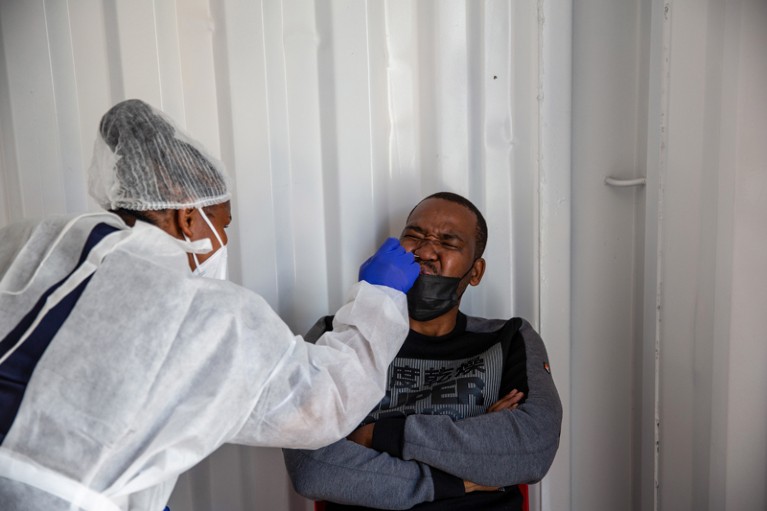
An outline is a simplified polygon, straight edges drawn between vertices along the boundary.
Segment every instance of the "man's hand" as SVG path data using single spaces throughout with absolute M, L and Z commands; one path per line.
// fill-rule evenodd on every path
M 470 493 L 476 491 L 498 491 L 501 487 L 488 486 L 484 486 L 464 480 L 465 493 Z
M 375 424 L 371 423 L 360 427 L 353 431 L 347 438 L 349 440 L 368 448 L 372 448 L 373 431 Z
M 487 409 L 487 413 L 495 412 L 506 409 L 513 410 L 519 406 L 519 402 L 524 398 L 524 393 L 514 389 L 493 404 Z
M 524 397 L 524 393 L 514 389 L 493 404 L 487 409 L 487 413 L 495 412 L 507 409 L 512 410 L 516 409 L 521 401 Z M 349 440 L 359 444 L 365 447 L 371 448 L 374 428 L 375 424 L 371 423 L 360 427 L 353 431 L 347 438 Z M 465 492 L 469 493 L 477 491 L 498 491 L 502 487 L 492 486 L 484 486 L 465 480 L 464 483 Z

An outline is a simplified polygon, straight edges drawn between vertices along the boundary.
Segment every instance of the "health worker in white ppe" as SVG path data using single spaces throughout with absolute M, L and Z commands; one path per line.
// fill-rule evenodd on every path
M 351 288 L 347 303 L 336 313 L 334 329 L 313 346 L 294 334 L 259 295 L 225 280 L 230 190 L 221 164 L 207 155 L 199 144 L 182 134 L 163 113 L 138 100 L 128 100 L 113 107 L 103 116 L 89 174 L 90 193 L 108 212 L 16 224 L 0 230 L 0 507 L 3 511 L 112 510 L 163 511 L 178 476 L 225 443 L 296 448 L 318 448 L 348 435 L 383 396 L 387 368 L 409 331 L 405 294 L 419 274 L 419 267 L 395 239 L 390 239 L 360 267 L 360 281 Z

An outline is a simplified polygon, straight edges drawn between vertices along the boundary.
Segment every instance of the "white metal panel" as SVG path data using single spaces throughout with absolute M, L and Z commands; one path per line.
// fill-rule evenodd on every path
M 277 310 L 282 314 L 285 294 L 294 290 L 294 275 L 293 271 L 295 263 L 292 250 L 293 240 L 292 233 L 286 236 L 282 233 L 291 233 L 292 224 L 289 188 L 292 170 L 291 163 L 291 149 L 289 135 L 288 100 L 285 80 L 286 66 L 282 39 L 283 15 L 281 2 L 264 2 L 264 38 L 266 61 L 266 71 L 269 132 L 270 144 L 270 155 L 269 169 L 271 177 L 274 219 L 277 230 L 273 246 L 277 262 L 275 267 L 278 287 Z M 240 190 L 241 197 L 245 190 Z
M 637 259 L 643 263 L 641 313 L 637 316 L 642 318 L 641 381 L 637 388 L 641 393 L 640 455 L 638 460 L 640 479 L 638 485 L 640 509 L 657 509 L 658 477 L 658 431 L 659 357 L 660 291 L 662 244 L 663 183 L 665 178 L 667 141 L 668 79 L 669 23 L 664 11 L 664 0 L 656 0 L 646 8 L 645 18 L 649 26 L 649 38 L 647 43 L 647 104 L 646 157 L 638 159 L 645 162 L 646 180 L 644 219 L 644 254 Z
M 79 134 L 79 130 L 71 128 L 80 125 L 78 102 L 70 100 L 76 97 L 76 78 L 67 2 L 45 1 L 47 31 L 49 42 L 54 99 L 56 108 L 55 113 L 57 120 L 57 131 L 60 138 L 60 169 L 64 195 L 68 209 L 76 207 L 86 201 L 86 185 L 82 170 L 83 157 Z
M 19 179 L 17 170 L 15 134 L 12 128 L 12 108 L 5 48 L 3 44 L 3 51 L 0 51 L 0 225 L 4 225 L 23 218 Z M 3 17 L 0 15 L 0 38 L 3 38 L 4 26 Z
M 572 472 L 579 469 L 573 465 L 572 445 L 577 439 L 571 439 L 573 402 L 572 385 L 571 282 L 571 245 L 572 177 L 571 173 L 572 107 L 572 70 L 573 4 L 568 0 L 546 2 L 539 13 L 540 35 L 543 41 L 540 45 L 539 92 L 541 102 L 538 183 L 540 200 L 538 213 L 540 246 L 539 259 L 539 327 L 541 335 L 546 341 L 553 374 L 563 405 L 564 413 L 559 451 L 547 479 L 542 482 L 540 496 L 541 508 L 547 510 L 572 509 L 573 505 Z M 518 123 L 516 128 L 525 128 Z
M 767 154 L 767 61 L 763 56 L 767 44 L 767 3 L 751 0 L 742 4 L 739 9 L 728 10 L 724 32 L 729 37 L 723 51 L 725 66 L 722 73 L 724 84 L 723 97 L 735 99 L 735 104 L 724 101 L 725 133 L 722 167 L 736 168 L 735 203 L 733 214 L 733 237 L 732 266 L 733 272 L 730 332 L 731 345 L 729 356 L 730 379 L 727 400 L 730 404 L 727 415 L 725 509 L 767 509 L 767 434 L 767 402 L 764 398 L 764 391 L 767 387 L 767 373 L 764 369 L 767 358 L 767 344 L 764 340 L 767 329 L 767 272 L 764 267 L 767 256 Z M 737 80 L 728 80 L 731 71 L 737 71 Z
M 645 200 L 643 188 L 612 187 L 605 184 L 605 177 L 612 175 L 625 179 L 644 176 L 645 168 L 637 168 L 638 111 L 640 78 L 636 44 L 640 34 L 639 12 L 633 3 L 622 2 L 605 3 L 585 0 L 579 3 L 574 13 L 573 82 L 572 295 L 572 389 L 570 417 L 572 439 L 572 466 L 585 468 L 572 471 L 572 508 L 598 511 L 640 509 L 635 487 L 636 434 L 634 410 L 639 396 L 635 389 L 640 338 L 636 332 L 634 299 L 641 262 L 635 259 L 637 239 L 635 220 L 638 202 Z
M 662 78 L 661 88 L 667 87 L 668 105 L 661 105 L 660 125 L 666 129 L 657 142 L 662 158 L 657 182 L 660 210 L 655 227 L 658 237 L 658 304 L 648 304 L 648 317 L 660 312 L 653 335 L 657 335 L 660 357 L 658 368 L 659 451 L 656 510 L 729 509 L 759 510 L 767 505 L 764 481 L 767 477 L 767 406 L 762 394 L 766 384 L 762 364 L 767 357 L 763 339 L 766 301 L 763 263 L 766 245 L 765 208 L 767 113 L 767 71 L 763 57 L 767 10 L 760 0 L 733 3 L 677 1 L 660 5 L 668 45 L 662 62 L 669 74 Z
M 387 193 L 376 186 L 376 172 L 385 173 L 388 164 L 386 152 L 382 150 L 388 138 L 388 130 L 378 130 L 381 108 L 373 109 L 370 69 L 380 69 L 379 78 L 385 78 L 384 55 L 370 52 L 371 48 L 382 49 L 383 4 L 374 6 L 369 2 L 331 2 L 326 9 L 318 9 L 317 16 L 320 32 L 319 59 L 319 81 L 322 142 L 323 185 L 325 196 L 325 241 L 327 248 L 327 271 L 331 308 L 338 307 L 341 294 L 352 283 L 355 275 L 340 270 L 351 265 L 351 261 L 360 259 L 375 242 L 388 234 L 381 224 Z M 372 18 L 367 10 L 372 7 L 378 11 L 379 19 Z M 377 149 L 379 157 L 375 162 L 372 154 Z M 356 247 L 350 251 L 343 247 Z
M 185 10 L 183 14 L 178 13 L 175 1 L 154 2 L 154 15 L 156 19 L 156 50 L 158 59 L 159 89 L 161 101 L 159 107 L 179 123 L 192 131 L 206 146 L 213 154 L 219 154 L 216 137 L 211 135 L 217 127 L 216 123 L 194 122 L 186 117 L 185 101 L 195 106 L 188 114 L 197 114 L 197 119 L 205 118 L 211 103 L 203 99 L 212 95 L 194 94 L 190 91 L 200 88 L 200 84 L 212 83 L 209 34 L 212 30 L 210 16 L 205 16 L 206 10 L 200 13 L 199 2 L 186 0 L 177 7 Z M 188 64 L 190 59 L 194 59 L 193 67 Z
M 435 150 L 433 162 L 430 166 L 431 157 L 424 159 L 423 167 L 433 166 L 441 175 L 440 182 L 449 188 L 470 190 L 469 183 L 483 174 L 483 169 L 470 160 L 473 155 L 472 131 L 477 127 L 472 121 L 478 113 L 472 110 L 480 95 L 476 89 L 484 83 L 481 59 L 476 59 L 476 66 L 469 58 L 471 41 L 482 42 L 472 32 L 478 28 L 472 21 L 475 17 L 481 19 L 483 8 L 474 9 L 462 2 L 451 2 L 446 9 L 444 4 L 434 4 L 430 10 L 422 13 L 435 21 L 433 32 L 429 41 L 423 41 L 433 56 L 434 73 L 424 81 L 423 98 L 434 111 L 433 133 Z M 469 79 L 469 73 L 474 74 L 474 80 Z M 429 25 L 420 22 L 419 26 Z
M 316 249 L 324 245 L 324 236 L 320 117 L 318 74 L 320 63 L 318 56 L 319 36 L 312 3 L 285 2 L 273 23 L 267 23 L 269 38 L 267 42 L 268 55 L 272 54 L 280 72 L 271 73 L 269 95 L 278 87 L 277 97 L 284 97 L 284 110 L 270 111 L 270 122 L 279 116 L 279 125 L 284 126 L 279 143 L 287 159 L 272 167 L 272 179 L 275 201 L 276 221 L 281 232 L 277 239 L 279 299 L 279 311 L 290 324 L 298 325 L 299 331 L 307 330 L 316 318 L 315 304 L 327 308 L 325 276 L 326 269 L 324 252 Z M 279 157 L 274 150 L 272 157 Z
M 280 153 L 281 147 L 274 147 L 272 126 L 269 115 L 275 100 L 268 97 L 264 19 L 261 3 L 231 1 L 222 3 L 220 22 L 225 28 L 225 68 L 228 73 L 227 88 L 219 87 L 219 93 L 228 95 L 230 102 L 232 152 L 228 162 L 230 173 L 235 179 L 233 207 L 232 243 L 233 277 L 239 276 L 243 285 L 256 290 L 272 305 L 277 304 L 277 258 L 274 250 L 277 233 L 272 189 L 271 160 L 273 152 Z
M 507 304 L 502 300 L 496 302 L 492 295 L 486 292 L 488 309 L 495 307 L 507 307 L 517 315 L 529 318 L 539 318 L 539 234 L 540 226 L 538 173 L 528 171 L 537 168 L 541 153 L 539 149 L 540 129 L 539 101 L 541 92 L 539 42 L 539 8 L 527 2 L 511 2 L 508 23 L 509 36 L 508 58 L 502 57 L 504 51 L 494 42 L 495 50 L 486 52 L 487 57 L 506 61 L 510 81 L 503 87 L 509 91 L 510 97 L 503 102 L 497 103 L 505 95 L 501 90 L 490 96 L 485 105 L 486 111 L 496 111 L 495 125 L 485 127 L 487 148 L 492 148 L 491 141 L 504 123 L 503 132 L 510 131 L 512 147 L 511 151 L 510 196 L 505 193 L 504 170 L 502 161 L 490 161 L 493 153 L 489 151 L 486 160 L 489 174 L 485 184 L 487 190 L 485 210 L 489 212 L 495 207 L 506 211 L 487 217 L 500 219 L 510 218 L 510 226 L 500 225 L 495 230 L 508 233 L 507 237 L 495 241 L 488 262 L 495 260 L 494 267 L 509 267 L 508 284 L 500 282 L 497 291 L 509 288 L 513 299 Z M 505 7 L 508 3 L 501 0 L 486 10 L 486 19 L 496 20 L 490 26 L 502 25 L 501 17 L 493 18 L 497 6 Z M 495 75 L 503 83 L 503 77 L 492 71 L 493 81 L 487 84 L 496 82 Z M 496 315 L 504 314 L 506 309 L 496 308 Z M 509 112 L 501 114 L 499 105 L 503 105 L 503 110 Z M 562 16 L 569 16 L 566 8 Z
M 419 71 L 422 65 L 426 65 L 418 51 L 416 8 L 417 2 L 400 2 L 386 1 L 385 49 L 388 57 L 386 62 L 388 94 L 388 113 L 390 126 L 389 143 L 389 156 L 390 160 L 389 181 L 390 211 L 394 218 L 390 219 L 391 231 L 396 231 L 397 226 L 401 224 L 417 199 L 420 182 L 418 170 L 423 150 L 421 140 L 426 130 L 419 100 L 418 83 Z
M 118 59 L 114 64 L 120 68 L 122 91 L 125 98 L 140 98 L 154 105 L 162 106 L 159 47 L 157 46 L 158 36 L 157 17 L 152 0 L 142 0 L 136 1 L 120 0 L 115 2 L 116 40 L 118 51 Z M 179 123 L 184 126 L 184 120 L 180 118 Z M 113 98 L 117 101 L 122 98 Z
M 67 196 L 62 193 L 64 180 L 61 163 L 59 126 L 57 121 L 49 41 L 44 1 L 4 3 L 2 17 L 4 43 L 11 111 L 11 117 L 4 127 L 16 134 L 14 138 L 17 168 L 7 170 L 18 181 L 19 189 L 11 192 L 19 194 L 23 216 L 39 216 L 67 210 Z
M 74 65 L 76 94 L 59 102 L 76 105 L 79 122 L 73 129 L 79 136 L 78 146 L 81 159 L 78 166 L 82 182 L 86 179 L 83 169 L 90 165 L 94 143 L 100 118 L 113 102 L 114 95 L 111 70 L 117 67 L 116 55 L 110 55 L 111 41 L 116 40 L 116 35 L 109 31 L 106 22 L 108 10 L 101 0 L 80 0 L 66 3 L 68 10 L 68 19 L 72 49 L 71 59 Z M 75 211 L 85 208 L 87 203 L 92 208 L 97 207 L 91 199 L 87 198 L 85 203 L 71 204 L 69 210 Z
M 472 116 L 471 134 L 469 149 L 473 155 L 467 164 L 476 173 L 481 169 L 484 175 L 475 192 L 485 200 L 484 214 L 488 222 L 489 240 L 484 257 L 492 270 L 493 280 L 508 286 L 496 289 L 511 299 L 477 293 L 470 289 L 466 296 L 473 309 L 489 316 L 509 315 L 512 310 L 503 308 L 517 302 L 514 288 L 515 261 L 512 245 L 518 245 L 520 253 L 532 248 L 527 237 L 514 228 L 513 221 L 518 218 L 526 217 L 531 227 L 530 214 L 535 217 L 533 209 L 525 209 L 524 202 L 518 203 L 512 212 L 510 195 L 516 193 L 512 183 L 520 173 L 515 170 L 526 166 L 513 152 L 514 148 L 525 148 L 514 137 L 511 120 L 515 94 L 519 94 L 518 89 L 533 98 L 537 92 L 526 87 L 524 82 L 515 82 L 517 75 L 512 70 L 517 66 L 524 69 L 513 57 L 515 48 L 512 43 L 513 3 L 500 1 L 487 3 L 475 24 L 485 27 L 483 38 L 476 40 L 473 45 L 484 47 L 483 58 L 475 64 L 476 72 L 482 77 L 473 93 L 473 104 L 479 114 Z M 529 297 L 535 296 L 528 287 L 525 294 Z M 534 130 L 521 130 L 530 133 Z M 535 16 L 531 10 L 528 15 Z
M 701 257 L 715 234 L 696 219 L 712 204 L 705 184 L 715 176 L 703 158 L 707 132 L 713 127 L 706 121 L 707 94 L 718 93 L 712 88 L 689 87 L 690 81 L 701 82 L 705 81 L 706 43 L 707 9 L 691 2 L 676 2 L 671 13 L 672 44 L 670 85 L 668 155 L 664 194 L 677 199 L 664 201 L 664 224 L 662 288 L 664 306 L 662 314 L 660 356 L 660 424 L 659 509 L 693 509 L 706 502 L 705 479 L 698 471 L 708 466 L 708 451 L 700 449 L 702 435 L 707 437 L 709 422 L 698 422 L 702 396 L 711 392 L 710 372 L 699 366 L 703 361 L 695 355 L 709 351 L 713 339 L 702 329 L 698 344 L 696 340 L 697 319 L 702 319 L 701 328 L 711 317 L 704 302 L 709 294 L 699 288 L 710 285 L 710 278 L 700 282 L 698 278 L 711 271 L 711 262 Z M 666 456 L 667 450 L 666 445 L 673 446 L 673 456 Z M 673 58 L 677 51 L 686 56 L 678 61 Z M 682 201 L 677 194 L 683 189 L 687 193 Z M 683 22 L 688 16 L 696 21 L 689 24 Z M 695 309 L 700 306 L 704 315 L 698 316 Z

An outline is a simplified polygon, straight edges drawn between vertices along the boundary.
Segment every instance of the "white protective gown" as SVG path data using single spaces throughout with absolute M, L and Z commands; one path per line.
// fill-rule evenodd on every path
M 115 215 L 105 213 L 72 218 L 49 219 L 30 229 L 20 224 L 0 231 L 0 341 L 5 338 L 48 288 L 66 276 L 75 266 L 90 230 L 101 221 L 120 228 L 93 248 L 88 262 L 62 288 L 71 288 L 92 272 L 90 282 L 34 369 L 16 418 L 0 447 L 0 503 L 3 510 L 121 509 L 162 511 L 179 475 L 225 443 L 296 448 L 318 448 L 347 435 L 383 396 L 387 366 L 398 351 L 408 331 L 405 294 L 392 289 L 360 282 L 352 288 L 349 302 L 336 313 L 334 330 L 312 346 L 294 334 L 259 295 L 231 283 L 195 277 L 189 271 L 186 254 L 171 236 L 141 221 L 131 230 Z

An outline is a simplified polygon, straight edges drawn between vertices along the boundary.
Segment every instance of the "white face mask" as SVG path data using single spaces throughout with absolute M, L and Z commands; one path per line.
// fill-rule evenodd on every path
M 221 280 L 227 280 L 228 276 L 228 271 L 227 260 L 228 256 L 227 247 L 222 241 L 217 231 L 212 224 L 203 210 L 198 207 L 197 209 L 214 234 L 220 245 L 220 248 L 203 262 L 199 262 L 196 254 L 192 253 L 196 266 L 192 273 L 198 276 Z

